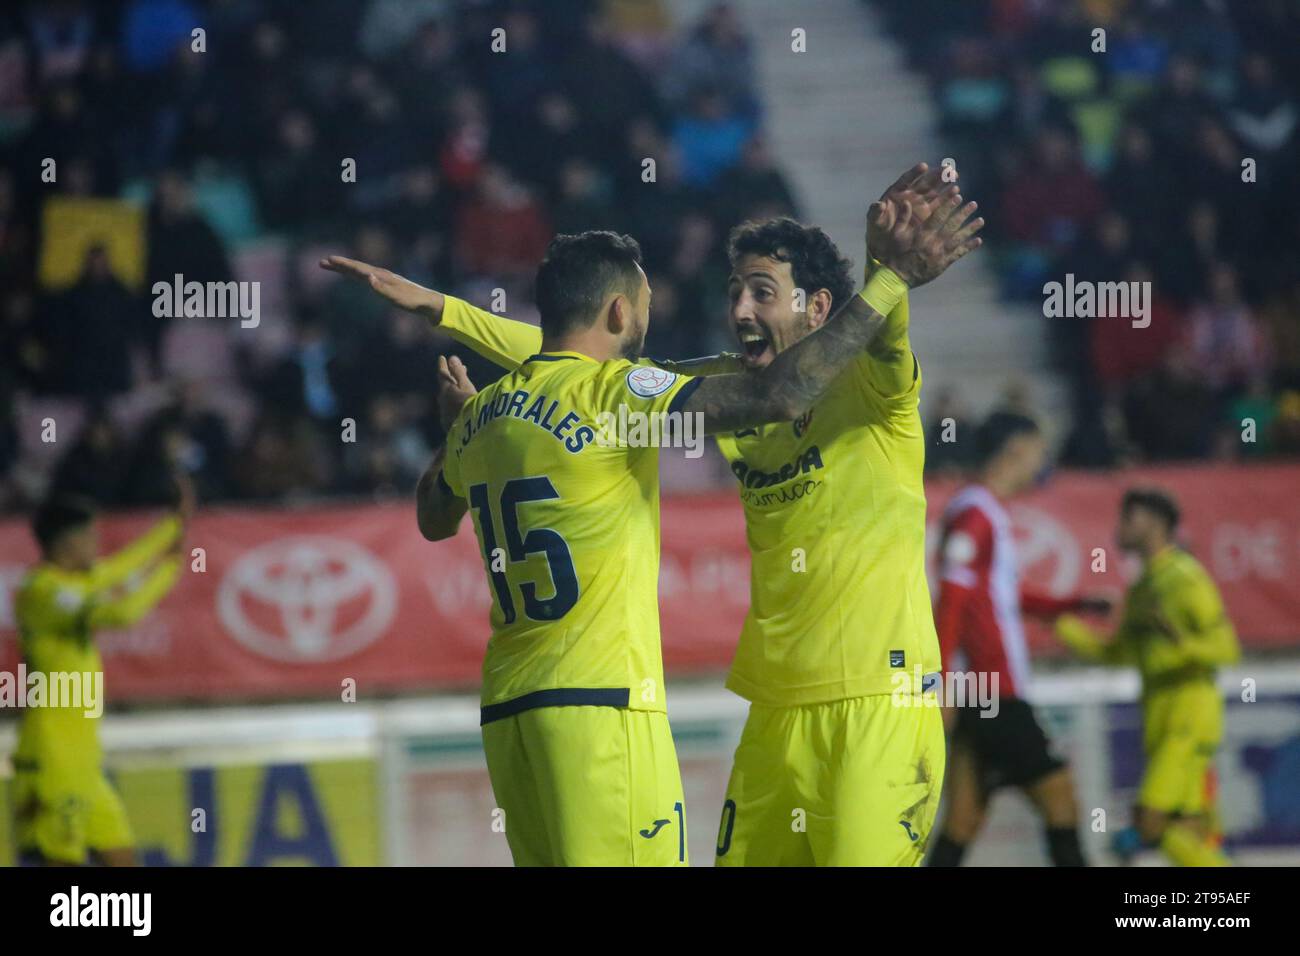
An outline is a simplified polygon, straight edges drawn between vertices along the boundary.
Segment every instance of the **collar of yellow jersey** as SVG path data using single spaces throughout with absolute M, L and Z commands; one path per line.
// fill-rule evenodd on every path
M 1176 543 L 1171 542 L 1162 548 L 1152 556 L 1148 563 L 1148 569 L 1154 569 L 1168 562 L 1172 557 L 1178 553 L 1179 549 Z
M 535 354 L 525 359 L 523 364 L 536 361 L 546 361 L 550 362 L 571 359 L 583 360 L 591 362 L 596 362 L 597 360 L 580 352 L 572 351 L 552 351 Z

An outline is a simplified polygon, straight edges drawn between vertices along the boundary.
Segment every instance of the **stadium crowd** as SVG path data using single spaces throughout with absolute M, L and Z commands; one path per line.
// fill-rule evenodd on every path
M 1007 298 L 1043 302 L 1044 284 L 1074 278 L 1099 282 L 1151 282 L 1150 326 L 1138 330 L 1117 319 L 1044 318 L 1055 360 L 1071 384 L 1075 422 L 1063 453 L 1066 464 L 1105 466 L 1131 461 L 1300 455 L 1300 182 L 1291 172 L 1300 155 L 1300 61 L 1295 56 L 1300 6 L 1280 0 L 1240 3 L 1184 0 L 870 0 L 931 83 L 946 140 L 970 194 L 994 199 L 989 230 L 993 256 Z
M 628 231 L 641 240 L 655 300 L 647 351 L 678 358 L 731 347 L 723 326 L 726 230 L 744 218 L 798 213 L 789 185 L 767 149 L 752 47 L 740 7 L 721 3 L 678 32 L 660 2 L 550 0 L 545 4 L 435 0 L 208 0 L 45 0 L 0 13 L 0 511 L 25 509 L 51 489 L 87 493 L 109 507 L 153 504 L 168 497 L 170 467 L 190 470 L 205 501 L 408 494 L 440 437 L 430 387 L 434 358 L 453 346 L 369 293 L 314 268 L 320 253 L 344 252 L 528 320 L 532 274 L 551 234 L 599 227 Z M 1139 338 L 1103 320 L 1044 320 L 1076 403 L 1066 462 L 1093 467 L 1129 461 L 1300 453 L 1300 196 L 1291 168 L 1299 124 L 1294 5 L 996 0 L 875 0 L 933 83 L 944 130 L 971 194 L 1001 197 L 990 220 L 995 261 L 1008 297 L 1033 300 L 1052 277 L 1154 281 L 1152 324 Z M 258 324 L 155 315 L 150 289 L 179 275 L 202 282 L 257 282 L 261 309 Z M 947 24 L 942 43 L 912 28 L 921 21 Z M 1108 30 L 1108 53 L 1090 54 L 1094 25 Z M 463 353 L 476 380 L 494 378 L 492 368 Z M 1241 158 L 1256 160 L 1256 182 L 1241 183 Z M 1239 440 L 1243 418 L 1257 422 L 1256 442 Z M 937 465 L 961 453 L 931 444 Z M 355 441 L 340 441 L 344 420 L 355 421 Z M 486 42 L 498 28 L 508 56 Z
M 724 311 L 726 229 L 745 218 L 795 213 L 791 193 L 765 146 L 750 42 L 734 9 L 721 3 L 680 33 L 657 2 L 450 3 L 443 0 L 321 0 L 308 4 L 254 0 L 50 0 L 0 14 L 0 254 L 3 372 L 0 378 L 0 508 L 26 508 L 49 488 L 88 493 L 107 506 L 145 505 L 166 499 L 168 464 L 187 467 L 205 501 L 409 493 L 440 436 L 431 400 L 435 356 L 452 345 L 409 315 L 392 312 L 364 288 L 315 271 L 321 252 L 346 252 L 518 317 L 531 317 L 531 276 L 552 234 L 604 227 L 631 232 L 641 241 L 656 299 L 648 349 L 657 355 L 699 355 L 729 345 L 715 317 Z M 197 282 L 257 281 L 260 321 L 159 317 L 149 290 L 178 274 Z M 56 159 L 54 180 L 33 188 L 47 157 Z M 109 223 L 107 243 L 84 235 L 94 221 Z M 465 356 L 480 382 L 496 377 L 491 368 Z M 344 419 L 355 420 L 355 441 L 340 441 Z M 45 417 L 55 420 L 54 441 L 43 440 Z

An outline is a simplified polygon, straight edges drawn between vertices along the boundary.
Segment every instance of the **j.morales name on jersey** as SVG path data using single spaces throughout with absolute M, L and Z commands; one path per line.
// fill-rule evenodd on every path
M 581 416 L 570 410 L 557 421 L 553 421 L 559 407 L 559 400 L 548 401 L 545 395 L 538 395 L 529 403 L 530 393 L 522 388 L 512 392 L 503 391 L 490 401 L 484 401 L 477 413 L 465 419 L 460 442 L 461 449 L 490 422 L 504 416 L 514 417 L 532 423 L 545 430 L 564 443 L 565 450 L 577 454 L 597 436 L 592 425 L 580 424 Z

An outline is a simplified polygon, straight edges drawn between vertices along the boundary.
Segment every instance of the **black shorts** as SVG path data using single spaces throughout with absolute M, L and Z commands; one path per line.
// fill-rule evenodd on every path
M 1026 787 L 1033 784 L 1065 765 L 1064 761 L 1052 754 L 1049 740 L 1038 723 L 1029 704 L 1022 699 L 1000 699 L 997 716 L 990 716 L 976 707 L 963 707 L 959 709 L 954 737 L 956 745 L 969 747 L 975 754 L 981 785 L 987 793 L 1004 786 Z

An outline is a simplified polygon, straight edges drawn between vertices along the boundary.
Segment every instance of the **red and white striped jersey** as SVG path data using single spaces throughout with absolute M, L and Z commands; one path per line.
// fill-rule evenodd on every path
M 1022 619 L 1022 612 L 1052 615 L 1076 608 L 1078 598 L 1058 599 L 1022 590 L 1011 519 L 999 499 L 985 487 L 975 484 L 962 488 L 949 502 L 943 513 L 939 552 L 940 593 L 935 618 L 944 670 L 953 670 L 958 652 L 964 653 L 967 670 L 998 674 L 1000 696 L 1028 698 L 1031 667 Z

